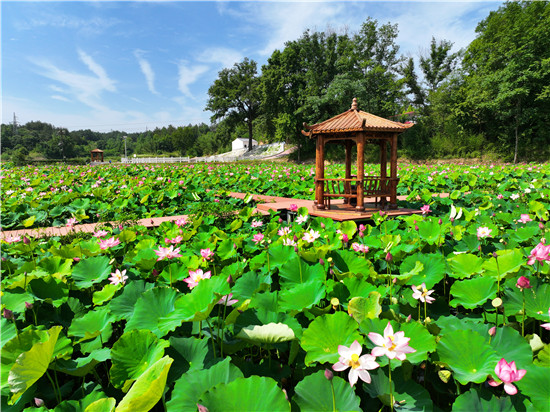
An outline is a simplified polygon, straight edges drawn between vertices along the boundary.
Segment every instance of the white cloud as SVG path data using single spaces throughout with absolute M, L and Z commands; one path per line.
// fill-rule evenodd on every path
M 115 92 L 116 90 L 115 82 L 109 78 L 105 70 L 83 51 L 79 50 L 78 53 L 80 59 L 95 76 L 68 71 L 57 67 L 48 60 L 30 59 L 31 62 L 41 69 L 37 73 L 45 77 L 53 80 L 67 87 L 66 90 L 56 85 L 52 86 L 57 92 L 64 92 L 70 95 L 82 103 L 97 110 L 105 110 L 106 106 L 102 102 L 100 96 L 104 91 Z
M 212 47 L 206 49 L 200 54 L 196 57 L 197 61 L 205 63 L 219 63 L 223 68 L 227 68 L 231 67 L 236 63 L 242 61 L 244 57 L 242 53 L 236 50 L 228 48 L 220 47 Z
M 155 78 L 155 74 L 149 62 L 143 58 L 143 52 L 139 50 L 135 50 L 134 54 L 138 61 L 140 68 L 146 79 L 147 85 L 150 92 L 156 95 L 160 94 L 156 90 L 154 84 Z
M 193 95 L 189 88 L 190 85 L 196 82 L 199 77 L 207 71 L 208 71 L 209 67 L 205 65 L 188 66 L 187 61 L 181 61 L 178 66 L 178 72 L 179 76 L 178 85 L 179 90 L 186 96 L 193 99 Z
M 66 102 L 70 102 L 71 100 L 65 97 L 66 96 L 56 95 L 52 95 L 51 98 L 54 99 Z

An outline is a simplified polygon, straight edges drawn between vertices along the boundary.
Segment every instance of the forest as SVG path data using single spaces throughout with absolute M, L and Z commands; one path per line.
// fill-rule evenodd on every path
M 287 42 L 282 50 L 275 50 L 262 67 L 249 58 L 221 71 L 209 89 L 206 109 L 212 113 L 211 124 L 177 125 L 136 133 L 115 130 L 107 133 L 84 130 L 70 131 L 60 125 L 53 125 L 36 120 L 23 125 L 1 124 L 2 159 L 22 164 L 35 160 L 86 162 L 89 158 L 89 151 L 96 148 L 104 150 L 107 158 L 118 159 L 124 155 L 125 143 L 128 155 L 167 155 L 200 156 L 229 151 L 235 137 L 252 137 L 261 142 L 285 141 L 297 146 L 296 160 L 308 159 L 313 153 L 313 145 L 300 133 L 304 123 L 315 124 L 349 109 L 352 99 L 356 96 L 361 110 L 397 121 L 412 121 L 416 124 L 399 138 L 399 155 L 407 159 L 480 158 L 510 162 L 550 159 L 550 2 L 508 2 L 479 22 L 474 40 L 464 49 L 454 52 L 450 41 L 433 37 L 419 56 L 407 56 L 400 53 L 397 43 L 398 25 L 367 18 L 358 31 L 353 33 L 344 30 L 306 31 L 299 39 Z

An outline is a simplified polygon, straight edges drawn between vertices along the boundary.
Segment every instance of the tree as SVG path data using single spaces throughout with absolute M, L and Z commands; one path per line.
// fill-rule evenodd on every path
M 260 79 L 257 73 L 257 63 L 253 60 L 246 58 L 241 62 L 235 64 L 231 69 L 224 69 L 219 72 L 218 78 L 208 90 L 209 98 L 207 103 L 206 110 L 213 112 L 212 121 L 225 119 L 235 124 L 241 122 L 245 122 L 248 128 L 249 141 L 248 150 L 252 149 L 253 127 L 253 122 L 259 114 L 260 104 Z
M 466 74 L 464 88 L 465 98 L 462 105 L 466 122 L 470 118 L 470 127 L 475 128 L 486 135 L 490 140 L 505 148 L 513 148 L 513 160 L 517 163 L 520 148 L 519 143 L 521 138 L 530 140 L 528 147 L 537 147 L 537 153 L 541 156 L 548 156 L 548 142 L 550 135 L 548 128 L 550 121 L 550 97 L 547 92 L 550 76 L 550 2 L 508 2 L 477 25 L 477 38 L 467 48 L 463 65 Z

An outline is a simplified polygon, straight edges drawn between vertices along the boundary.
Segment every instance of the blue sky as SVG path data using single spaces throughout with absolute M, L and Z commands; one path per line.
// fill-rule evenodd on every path
M 115 130 L 137 132 L 169 125 L 177 126 L 204 122 L 209 124 L 210 112 L 204 111 L 208 88 L 217 77 L 219 71 L 247 57 L 256 60 L 261 67 L 276 48 L 282 49 L 285 42 L 299 38 L 307 28 L 322 31 L 327 29 L 356 31 L 369 15 L 380 23 L 397 23 L 399 31 L 398 43 L 402 53 L 416 57 L 428 47 L 432 36 L 454 42 L 456 51 L 475 38 L 475 26 L 492 11 L 499 8 L 502 2 L 423 2 L 417 1 L 353 2 L 273 1 L 227 2 L 217 1 L 117 2 L 105 1 L 83 2 L 49 2 L 1 1 L 1 19 L 2 123 L 11 123 L 15 112 L 19 123 L 38 120 L 71 130 L 90 129 L 97 131 Z

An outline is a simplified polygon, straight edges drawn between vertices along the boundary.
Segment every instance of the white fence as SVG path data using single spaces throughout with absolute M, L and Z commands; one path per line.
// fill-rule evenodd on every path
M 190 157 L 151 157 L 147 158 L 141 157 L 136 157 L 132 158 L 121 158 L 121 163 L 130 163 L 134 164 L 139 163 L 173 163 L 190 162 Z

